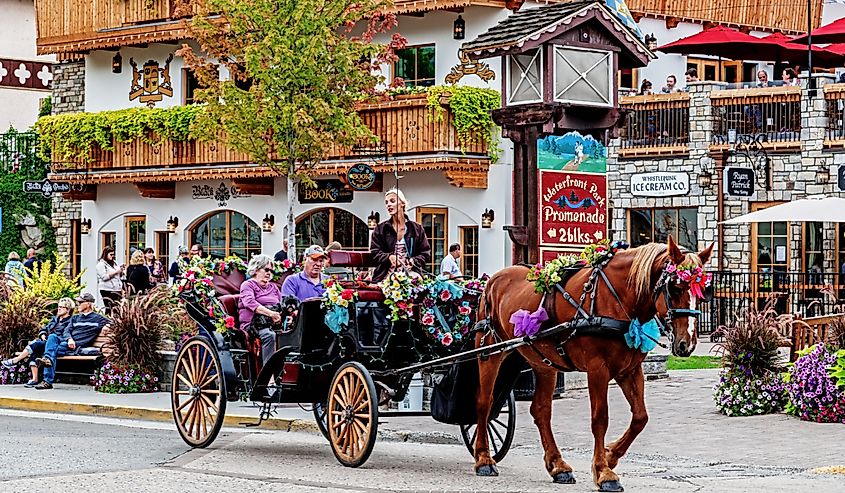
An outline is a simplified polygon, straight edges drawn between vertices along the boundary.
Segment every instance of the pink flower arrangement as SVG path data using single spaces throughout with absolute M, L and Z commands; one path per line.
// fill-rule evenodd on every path
M 441 342 L 444 346 L 448 346 L 452 344 L 453 340 L 454 340 L 452 334 L 448 332 L 445 332 L 442 337 Z
M 353 300 L 352 299 L 354 295 L 353 290 L 349 289 L 344 289 L 341 294 L 342 299 L 343 299 L 347 301 Z
M 432 312 L 428 310 L 423 316 L 420 322 L 424 325 L 430 326 L 434 325 L 435 318 Z
M 234 318 L 233 316 L 227 316 L 225 319 L 225 325 L 227 329 L 231 329 L 234 328 L 235 323 Z
M 451 298 L 451 294 L 448 290 L 444 289 L 439 293 L 439 297 L 441 301 L 447 301 Z

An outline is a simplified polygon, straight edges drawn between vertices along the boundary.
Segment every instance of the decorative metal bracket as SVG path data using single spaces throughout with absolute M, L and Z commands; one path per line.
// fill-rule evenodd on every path
M 762 173 L 762 183 L 766 191 L 771 191 L 771 159 L 764 144 L 768 141 L 768 135 L 761 133 L 755 134 L 737 134 L 735 144 L 731 144 L 729 148 L 729 154 L 744 158 L 749 165 L 754 170 L 759 184 Z
M 495 72 L 491 69 L 487 63 L 474 62 L 464 53 L 462 49 L 458 49 L 458 56 L 460 63 L 451 68 L 450 74 L 445 77 L 445 83 L 453 85 L 467 75 L 476 75 L 484 81 L 495 80 Z

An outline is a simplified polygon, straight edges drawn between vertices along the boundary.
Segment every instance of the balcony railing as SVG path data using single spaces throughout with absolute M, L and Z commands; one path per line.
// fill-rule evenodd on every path
M 845 84 L 831 84 L 824 86 L 824 95 L 826 102 L 827 108 L 828 128 L 827 126 L 825 145 L 840 147 L 845 146 L 845 126 L 842 125 L 845 123 Z
M 447 100 L 440 101 L 444 110 L 439 118 L 428 110 L 425 94 L 398 100 L 364 105 L 359 110 L 362 120 L 387 148 L 390 158 L 415 158 L 448 155 L 488 159 L 486 144 L 480 139 L 470 139 L 463 149 L 453 124 L 453 116 Z M 155 135 L 149 134 L 146 139 L 137 139 L 127 142 L 113 141 L 113 150 L 107 150 L 96 147 L 90 152 L 88 162 L 54 163 L 53 172 L 60 173 L 71 171 L 134 170 L 160 168 L 194 168 L 206 165 L 243 165 L 250 162 L 249 156 L 218 142 L 211 142 L 191 140 L 181 142 L 156 139 Z M 349 148 L 334 146 L 324 161 L 339 161 L 347 159 L 356 159 L 355 153 Z
M 0 134 L 0 171 L 7 173 L 13 173 L 24 170 L 25 167 L 45 166 L 36 156 L 37 140 L 37 135 L 33 132 L 11 132 Z
M 772 147 L 800 147 L 801 122 L 800 87 L 771 87 L 761 88 L 715 91 L 711 95 L 714 117 L 713 144 L 728 144 L 729 131 L 734 130 L 737 134 L 756 135 L 764 135 L 763 141 Z
M 687 152 L 687 147 L 689 136 L 689 95 L 685 93 L 676 93 L 672 94 L 663 94 L 625 97 L 620 99 L 620 106 L 629 111 L 623 133 L 620 154 L 631 156 L 642 154 L 675 154 Z

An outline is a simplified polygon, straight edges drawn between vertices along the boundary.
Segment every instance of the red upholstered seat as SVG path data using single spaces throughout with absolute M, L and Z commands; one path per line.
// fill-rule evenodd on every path
M 333 250 L 329 252 L 329 258 L 332 267 L 350 267 L 365 268 L 374 266 L 371 255 L 369 251 L 355 251 Z
M 234 295 L 239 293 L 241 284 L 246 280 L 245 274 L 237 270 L 220 275 L 216 274 L 212 275 L 212 280 L 215 290 L 218 295 Z
M 357 289 L 359 301 L 370 302 L 385 302 L 385 297 L 383 293 L 378 287 L 374 289 Z
M 219 297 L 219 298 L 227 314 L 234 317 L 235 321 L 235 326 L 237 327 L 241 326 L 238 320 L 238 302 L 240 295 L 238 294 L 227 294 Z

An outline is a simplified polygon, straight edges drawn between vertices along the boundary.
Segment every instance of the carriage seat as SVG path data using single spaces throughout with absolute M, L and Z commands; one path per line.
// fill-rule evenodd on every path
M 240 327 L 240 323 L 238 319 L 238 303 L 240 295 L 238 294 L 225 294 L 227 295 L 220 296 L 219 299 L 225 310 L 228 315 L 234 317 L 235 321 L 235 327 Z
M 331 250 L 333 251 L 328 252 L 330 262 L 332 267 L 349 267 L 366 268 L 375 266 L 371 253 L 368 251 Z

